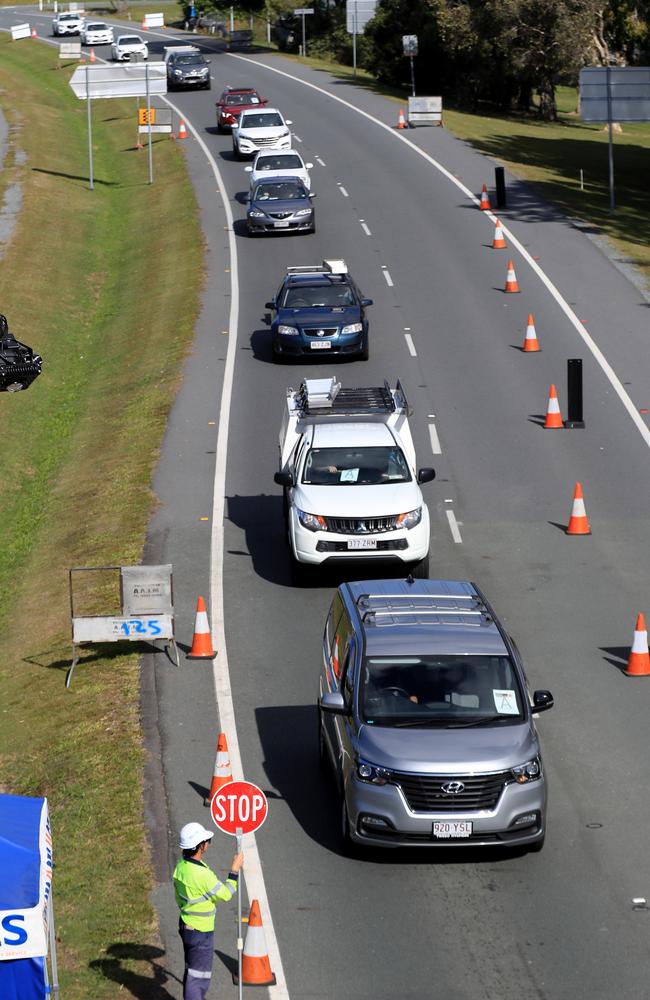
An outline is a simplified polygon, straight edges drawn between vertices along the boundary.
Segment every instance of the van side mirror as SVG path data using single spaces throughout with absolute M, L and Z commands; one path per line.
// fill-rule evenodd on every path
M 346 716 L 350 714 L 349 709 L 346 705 L 343 695 L 339 692 L 325 692 L 319 700 L 319 706 L 322 711 L 327 713 Z
M 274 482 L 277 484 L 287 488 L 294 486 L 294 475 L 289 471 L 279 471 L 274 474 Z
M 364 307 L 370 306 L 374 304 L 373 299 L 369 298 L 363 298 L 361 301 L 361 305 Z
M 435 479 L 436 473 L 434 468 L 426 467 L 418 470 L 417 477 L 418 483 L 424 483 L 432 481 Z
M 533 712 L 537 713 L 545 711 L 553 707 L 554 701 L 553 697 L 550 691 L 546 690 L 536 690 L 533 695 Z

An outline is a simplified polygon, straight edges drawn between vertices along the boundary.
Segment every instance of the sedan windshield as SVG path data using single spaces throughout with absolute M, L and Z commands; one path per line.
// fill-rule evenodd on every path
M 256 187 L 254 195 L 254 201 L 279 201 L 299 199 L 303 199 L 307 197 L 307 192 L 302 184 L 291 182 L 264 182 Z
M 264 113 L 254 114 L 243 115 L 241 122 L 242 127 L 247 128 L 261 128 L 282 126 L 283 122 L 279 114 L 275 113 Z
M 404 728 L 434 726 L 454 728 L 476 725 L 517 723 L 523 721 L 522 692 L 512 663 L 508 656 L 472 655 L 433 655 L 429 656 L 365 658 L 360 687 L 361 714 L 364 722 L 369 724 Z
M 86 26 L 86 31 L 108 31 L 106 24 L 102 23 L 92 23 Z
M 344 448 L 314 448 L 310 450 L 305 463 L 302 482 L 313 485 L 377 485 L 391 483 L 407 482 L 411 480 L 411 475 L 403 453 L 397 446 L 370 446 L 363 448 L 348 449 Z
M 303 164 L 300 158 L 297 154 L 281 154 L 269 156 L 258 157 L 255 166 L 255 171 L 276 171 L 294 169 L 303 169 Z
M 355 300 L 350 285 L 340 284 L 304 285 L 288 286 L 282 305 L 287 308 L 323 307 L 342 308 L 354 305 Z

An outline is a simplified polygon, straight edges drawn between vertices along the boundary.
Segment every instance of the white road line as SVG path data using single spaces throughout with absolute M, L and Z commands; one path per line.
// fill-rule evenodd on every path
M 462 539 L 456 519 L 453 511 L 449 509 L 445 511 L 448 521 L 453 540 L 456 544 L 462 544 Z
M 346 189 L 339 182 L 338 186 L 341 193 L 345 198 L 349 197 L 349 195 Z
M 404 335 L 405 339 L 409 352 L 412 357 L 416 357 L 417 353 L 410 333 L 405 333 Z
M 294 133 L 293 136 L 293 140 L 294 138 L 297 142 L 302 143 L 303 141 L 301 137 Z
M 382 266 L 382 272 L 385 279 L 389 287 L 393 287 L 394 283 L 390 274 L 386 266 Z
M 438 455 L 442 454 L 442 451 L 437 431 L 435 424 L 432 423 L 428 425 L 431 448 L 434 455 Z
M 364 232 L 367 236 L 371 236 L 372 234 L 369 228 L 366 223 L 362 221 L 360 224 Z
M 326 164 L 320 157 L 316 156 L 316 160 L 321 166 L 326 167 Z
M 650 429 L 636 409 L 622 383 L 604 355 L 559 290 L 522 244 L 502 221 L 501 225 L 504 233 L 538 277 L 555 300 L 599 365 L 619 398 L 646 444 L 650 449 Z M 390 126 L 336 94 L 287 72 L 246 56 L 228 52 L 229 57 L 252 63 L 268 71 L 285 77 L 324 95 L 353 111 L 384 130 L 396 140 L 405 143 L 418 155 L 427 161 L 478 207 L 480 202 L 479 198 L 454 175 L 428 153 L 399 131 Z M 495 224 L 496 216 L 490 210 L 480 214 Z

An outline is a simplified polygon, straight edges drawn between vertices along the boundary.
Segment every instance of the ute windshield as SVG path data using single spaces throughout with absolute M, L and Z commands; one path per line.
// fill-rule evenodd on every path
M 369 446 L 355 449 L 332 447 L 311 449 L 305 462 L 302 483 L 314 485 L 340 485 L 344 486 L 393 484 L 411 481 L 411 475 L 405 458 L 400 448 L 396 446 Z
M 360 684 L 360 707 L 362 720 L 370 725 L 407 728 L 426 727 L 460 728 L 490 724 L 495 725 L 521 723 L 524 717 L 521 687 L 511 660 L 507 656 L 473 655 L 435 655 L 403 657 L 367 657 L 364 662 Z

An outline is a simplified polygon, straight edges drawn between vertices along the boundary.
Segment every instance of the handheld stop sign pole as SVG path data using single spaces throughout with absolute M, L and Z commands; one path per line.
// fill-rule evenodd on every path
M 231 781 L 216 792 L 211 801 L 210 806 L 213 823 L 223 832 L 236 837 L 236 849 L 238 854 L 242 849 L 242 838 L 245 833 L 253 833 L 261 827 L 268 815 L 268 803 L 265 794 L 258 786 L 246 781 Z M 242 888 L 240 879 L 238 898 L 238 926 L 237 941 L 238 963 L 238 988 L 240 1000 L 242 996 L 242 954 L 243 950 L 242 927 Z

